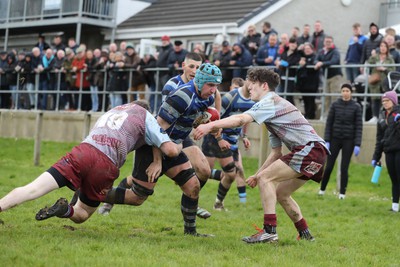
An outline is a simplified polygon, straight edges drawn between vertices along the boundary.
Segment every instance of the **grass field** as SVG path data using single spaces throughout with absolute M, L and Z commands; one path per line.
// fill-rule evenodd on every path
M 339 200 L 335 194 L 335 177 L 333 177 L 323 198 L 317 196 L 318 185 L 310 181 L 293 196 L 299 203 L 315 238 L 315 242 L 296 241 L 296 230 L 281 208 L 277 208 L 279 241 L 277 245 L 266 244 L 248 245 L 240 241 L 241 237 L 255 233 L 252 223 L 262 227 L 263 214 L 257 189 L 248 189 L 248 200 L 246 204 L 239 203 L 236 189 L 232 188 L 225 202 L 228 212 L 214 212 L 208 220 L 198 219 L 198 232 L 216 234 L 215 238 L 197 238 L 183 235 L 182 217 L 180 211 L 180 189 L 168 178 L 161 178 L 154 194 L 141 207 L 117 206 L 108 217 L 95 213 L 87 222 L 77 225 L 68 220 L 55 218 L 39 222 L 34 219 L 35 213 L 46 205 L 51 205 L 61 196 L 71 198 L 72 192 L 67 189 L 57 190 L 39 199 L 29 202 L 0 214 L 0 266 L 269 266 L 400 266 L 400 213 L 388 212 L 391 206 L 389 178 L 384 168 L 379 185 L 370 184 L 372 167 L 365 165 L 351 165 L 348 192 L 346 200 Z M 44 171 L 76 144 L 42 142 L 41 166 L 33 167 L 33 142 L 29 140 L 0 139 L 0 198 L 15 187 L 28 183 Z M 217 181 L 209 181 L 201 193 L 200 204 L 211 211 L 218 185 Z M 245 170 L 247 177 L 256 171 L 257 159 L 245 159 Z M 131 172 L 132 154 L 121 172 L 121 178 Z

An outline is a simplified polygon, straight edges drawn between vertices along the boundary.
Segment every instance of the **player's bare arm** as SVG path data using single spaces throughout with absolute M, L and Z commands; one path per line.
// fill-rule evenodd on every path
M 253 117 L 247 114 L 237 114 L 239 115 L 234 115 L 224 119 L 201 125 L 194 130 L 194 136 L 195 140 L 199 140 L 200 139 L 205 135 L 211 132 L 217 131 L 221 128 L 231 128 L 240 127 L 244 125 L 253 121 Z

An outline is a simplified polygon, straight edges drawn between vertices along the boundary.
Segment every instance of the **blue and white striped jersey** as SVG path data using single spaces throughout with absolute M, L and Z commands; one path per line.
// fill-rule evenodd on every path
M 221 119 L 237 114 L 241 114 L 251 108 L 255 103 L 255 102 L 250 99 L 245 98 L 242 93 L 243 89 L 241 88 L 236 88 L 225 94 L 222 98 L 222 102 Z M 236 144 L 239 138 L 240 133 L 243 127 L 238 127 L 236 128 L 231 128 L 223 129 L 222 138 L 226 140 L 232 144 Z
M 214 104 L 214 96 L 209 97 L 208 99 L 202 99 L 197 92 L 193 81 L 191 81 L 178 87 L 176 91 L 171 93 L 162 104 L 159 111 L 158 116 L 163 119 L 171 125 L 166 131 L 174 143 L 181 143 L 190 133 L 193 127 L 193 123 L 198 116 L 201 116 L 206 109 Z
M 162 101 L 166 101 L 165 100 L 169 94 L 175 91 L 180 86 L 184 84 L 184 82 L 181 77 L 181 75 L 177 75 L 168 80 L 166 84 L 164 86 L 162 90 Z

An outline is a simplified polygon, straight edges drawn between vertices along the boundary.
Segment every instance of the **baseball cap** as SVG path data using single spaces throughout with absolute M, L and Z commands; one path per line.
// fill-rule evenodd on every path
M 164 41 L 170 41 L 170 37 L 167 35 L 165 35 L 161 37 L 161 40 Z

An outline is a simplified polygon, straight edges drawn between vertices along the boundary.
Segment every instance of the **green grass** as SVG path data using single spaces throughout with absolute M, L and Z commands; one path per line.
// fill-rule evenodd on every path
M 279 241 L 278 245 L 263 244 L 253 245 L 244 244 L 239 238 L 254 233 L 253 222 L 261 227 L 263 215 L 258 189 L 248 189 L 248 202 L 240 205 L 235 187 L 230 191 L 225 202 L 228 212 L 214 212 L 208 220 L 197 219 L 198 232 L 216 234 L 215 238 L 196 238 L 182 235 L 183 225 L 180 210 L 180 189 L 168 178 L 161 178 L 153 195 L 141 207 L 117 206 L 109 216 L 102 216 L 96 213 L 85 223 L 77 225 L 68 220 L 54 218 L 39 222 L 34 219 L 35 212 L 46 205 L 51 205 L 61 196 L 71 198 L 72 192 L 67 189 L 57 190 L 39 199 L 26 203 L 0 214 L 0 219 L 5 223 L 0 225 L 0 266 L 269 266 L 399 266 L 400 222 L 400 213 L 391 213 L 390 183 L 386 170 L 382 173 L 380 185 L 370 184 L 372 166 L 352 164 L 350 168 L 350 179 L 346 200 L 338 200 L 334 194 L 336 182 L 333 176 L 323 199 L 317 196 L 318 185 L 310 181 L 294 195 L 300 206 L 316 239 L 315 243 L 295 241 L 296 233 L 295 228 L 281 208 L 277 208 Z M 26 184 L 44 171 L 76 144 L 70 143 L 42 142 L 41 166 L 33 167 L 33 141 L 0 138 L 0 198 L 16 187 Z M 217 181 L 209 181 L 201 193 L 200 204 L 211 211 L 218 185 Z M 254 174 L 257 167 L 257 159 L 245 158 L 244 162 L 246 175 Z M 121 171 L 121 176 L 129 175 L 132 167 L 132 154 Z

